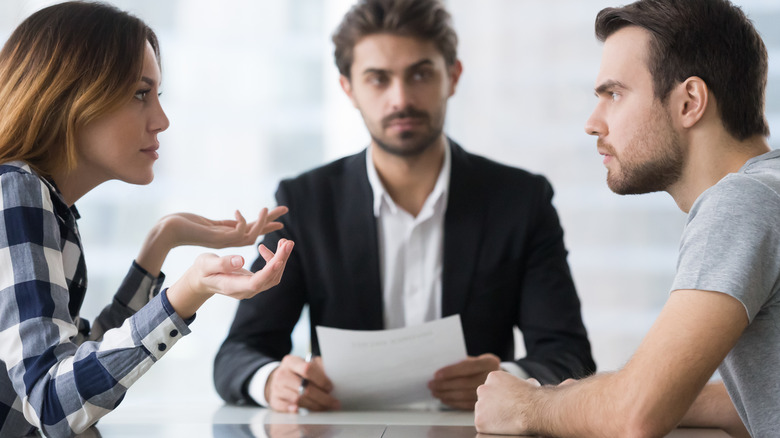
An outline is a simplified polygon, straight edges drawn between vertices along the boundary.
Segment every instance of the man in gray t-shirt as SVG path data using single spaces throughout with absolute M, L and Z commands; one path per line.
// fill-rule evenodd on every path
M 728 175 L 700 195 L 691 208 L 681 243 L 677 272 L 672 290 L 694 289 L 720 292 L 735 297 L 743 306 L 750 323 L 718 369 L 740 416 L 753 436 L 772 436 L 780 433 L 777 427 L 777 412 L 780 407 L 780 380 L 777 376 L 777 366 L 780 362 L 780 253 L 780 150 L 774 150 L 749 160 L 737 173 Z
M 771 151 L 766 140 L 770 132 L 763 111 L 769 59 L 763 41 L 744 12 L 726 0 L 640 0 L 624 7 L 603 9 L 596 18 L 596 36 L 605 43 L 595 88 L 598 104 L 586 124 L 586 131 L 598 138 L 597 147 L 607 170 L 607 185 L 617 194 L 638 194 L 666 190 L 689 219 L 682 238 L 675 281 L 665 307 L 630 361 L 621 370 L 553 387 L 518 379 L 503 372 L 493 372 L 479 389 L 474 421 L 479 432 L 552 436 L 663 436 L 677 426 L 718 427 L 735 436 L 777 436 L 780 426 L 780 374 L 776 370 L 780 352 L 780 151 Z M 708 382 L 719 367 L 723 381 Z

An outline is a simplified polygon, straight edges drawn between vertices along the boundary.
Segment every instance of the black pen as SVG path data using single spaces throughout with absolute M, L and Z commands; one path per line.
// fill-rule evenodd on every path
M 303 395 L 308 384 L 308 380 L 304 377 L 301 379 L 301 383 L 298 390 L 299 396 Z M 308 352 L 305 358 L 305 362 L 307 363 L 311 362 L 312 358 L 312 353 Z

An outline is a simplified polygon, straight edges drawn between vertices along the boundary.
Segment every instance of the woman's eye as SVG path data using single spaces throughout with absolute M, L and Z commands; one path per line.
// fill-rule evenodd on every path
M 144 101 L 145 100 L 147 95 L 151 90 L 140 90 L 135 93 L 134 98 L 140 100 L 140 101 Z

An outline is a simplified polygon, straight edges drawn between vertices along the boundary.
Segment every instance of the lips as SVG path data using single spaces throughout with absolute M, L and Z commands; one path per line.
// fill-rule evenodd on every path
M 598 153 L 604 157 L 604 165 L 614 157 L 614 149 L 607 143 L 600 139 L 597 142 L 597 149 Z
M 140 150 L 142 152 L 150 156 L 154 159 L 160 158 L 159 157 L 159 155 L 157 151 L 159 149 L 159 145 L 153 145 L 148 147 Z
M 407 129 L 417 126 L 423 123 L 423 120 L 419 118 L 399 118 L 391 121 L 388 125 L 389 128 Z

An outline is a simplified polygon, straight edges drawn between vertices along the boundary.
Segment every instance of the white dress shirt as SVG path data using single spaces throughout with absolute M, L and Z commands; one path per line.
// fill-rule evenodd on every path
M 366 154 L 366 168 L 374 199 L 373 208 L 377 223 L 380 277 L 382 287 L 384 328 L 391 329 L 415 325 L 441 318 L 444 222 L 451 171 L 451 155 L 449 143 L 445 143 L 444 161 L 433 190 L 427 197 L 419 214 L 415 217 L 398 206 L 387 192 L 374 166 L 370 145 Z M 270 373 L 278 367 L 280 362 L 272 362 L 260 368 L 249 383 L 249 394 L 259 405 L 268 406 L 268 402 L 265 398 L 265 386 Z M 501 367 L 519 378 L 527 378 L 528 374 L 514 362 L 502 362 Z
M 416 217 L 399 207 L 387 192 L 373 164 L 371 147 L 366 154 L 368 179 L 374 194 L 374 213 L 377 223 L 380 275 L 383 293 L 384 329 L 392 329 L 415 325 L 441 318 L 444 217 L 446 209 L 451 167 L 450 149 L 448 143 L 445 147 L 444 161 L 433 190 L 428 196 Z

